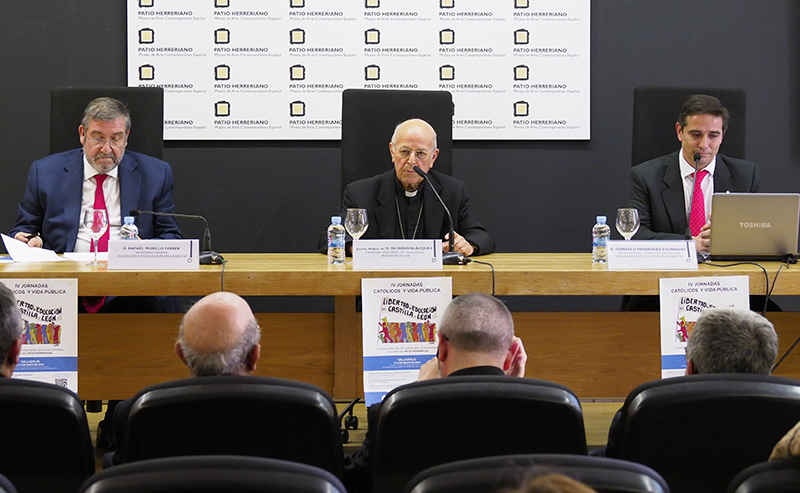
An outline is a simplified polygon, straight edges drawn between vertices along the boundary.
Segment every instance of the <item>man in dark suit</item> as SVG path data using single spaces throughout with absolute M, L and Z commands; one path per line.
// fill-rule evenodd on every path
M 503 302 L 484 293 L 468 293 L 453 299 L 445 311 L 437 331 L 439 341 L 437 356 L 424 364 L 420 371 L 419 381 L 436 378 L 478 375 L 524 377 L 527 357 L 521 338 L 514 336 L 514 326 L 511 314 Z M 371 456 L 374 445 L 377 423 L 381 405 L 377 403 L 368 408 L 368 428 L 362 447 L 351 457 L 345 457 L 345 478 L 349 491 L 371 492 Z
M 348 185 L 343 194 L 343 213 L 348 208 L 362 208 L 368 210 L 369 226 L 362 239 L 445 239 L 443 247 L 448 251 L 449 224 L 444 211 L 434 194 L 423 185 L 423 179 L 413 169 L 415 165 L 427 173 L 431 183 L 439 193 L 453 215 L 454 250 L 466 256 L 488 254 L 494 252 L 495 244 L 493 239 L 469 208 L 469 197 L 464 183 L 454 178 L 431 170 L 439 152 L 436 143 L 436 133 L 428 123 L 419 119 L 411 119 L 398 125 L 389 145 L 390 155 L 395 168 L 374 177 L 357 181 Z
M 149 156 L 125 150 L 131 126 L 130 114 L 124 104 L 112 98 L 99 98 L 89 103 L 78 128 L 82 148 L 55 154 L 34 162 L 30 168 L 25 195 L 19 206 L 16 224 L 10 235 L 34 247 L 44 247 L 59 252 L 90 251 L 90 238 L 80 225 L 83 211 L 93 208 L 98 176 L 104 176 L 102 184 L 109 220 L 109 239 L 118 239 L 122 219 L 131 209 L 152 210 L 160 212 L 173 212 L 173 177 L 171 168 L 167 163 Z M 173 218 L 143 215 L 136 218 L 140 238 L 178 239 L 183 238 Z
M 698 175 L 697 187 L 702 191 L 704 211 L 697 227 L 690 232 L 698 253 L 709 252 L 711 225 L 711 197 L 714 192 L 760 192 L 761 180 L 757 166 L 753 163 L 717 154 L 728 126 L 729 113 L 716 97 L 705 95 L 693 95 L 683 104 L 676 127 L 677 137 L 681 144 L 681 150 L 652 160 L 633 167 L 630 174 L 632 185 L 629 207 L 639 209 L 640 227 L 633 239 L 687 239 L 689 211 L 695 185 L 695 157 L 700 156 L 697 163 Z M 698 209 L 698 199 L 692 207 Z
M 59 252 L 91 252 L 91 237 L 80 225 L 85 212 L 102 203 L 107 212 L 109 225 L 107 239 L 119 239 L 122 219 L 132 209 L 173 212 L 173 174 L 168 163 L 146 155 L 126 150 L 131 124 L 130 112 L 121 101 L 103 96 L 87 104 L 78 131 L 81 148 L 55 154 L 36 161 L 31 165 L 24 197 L 19 205 L 16 224 L 9 235 L 34 247 L 43 247 Z M 83 297 L 77 309 L 82 312 L 141 312 L 145 313 L 175 311 L 174 299 L 167 297 L 123 297 L 89 298 Z M 183 235 L 172 217 L 141 215 L 136 218 L 140 238 L 180 239 Z M 110 418 L 99 423 L 97 442 L 99 448 L 112 448 Z M 106 417 L 111 418 L 116 401 L 109 401 Z
M 187 367 L 193 377 L 225 375 L 252 375 L 256 368 L 260 355 L 260 327 L 248 303 L 238 295 L 228 292 L 216 292 L 204 297 L 189 309 L 182 319 L 177 340 L 174 347 L 176 354 Z M 120 402 L 117 406 L 114 421 L 114 439 L 118 451 L 104 455 L 104 464 L 108 466 L 121 463 L 121 452 L 130 410 L 135 398 Z

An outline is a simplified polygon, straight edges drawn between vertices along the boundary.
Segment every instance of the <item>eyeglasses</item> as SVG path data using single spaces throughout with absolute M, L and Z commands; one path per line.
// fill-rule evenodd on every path
M 397 151 L 397 155 L 404 160 L 408 159 L 411 156 L 412 152 L 417 160 L 424 161 L 428 156 L 428 151 L 421 149 L 415 150 L 413 151 L 409 149 L 402 149 Z
M 118 136 L 107 139 L 96 137 L 90 137 L 89 141 L 93 146 L 100 147 L 104 147 L 107 142 L 111 147 L 116 148 L 122 147 L 126 140 L 124 136 Z

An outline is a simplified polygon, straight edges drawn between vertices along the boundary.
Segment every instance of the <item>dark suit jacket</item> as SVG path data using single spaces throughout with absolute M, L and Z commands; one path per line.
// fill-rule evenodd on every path
M 13 237 L 18 232 L 34 233 L 40 232 L 45 248 L 61 253 L 74 251 L 81 220 L 80 215 L 82 195 L 83 169 L 83 148 L 55 154 L 34 162 L 30 167 L 25 195 L 19 206 L 16 225 L 9 235 Z M 173 212 L 173 174 L 168 163 L 149 156 L 131 151 L 126 151 L 119 165 L 121 216 L 126 216 L 131 209 L 149 210 L 161 212 Z M 181 239 L 182 236 L 174 218 L 142 215 L 135 218 L 141 238 Z
M 344 214 L 346 208 L 363 208 L 368 210 L 369 226 L 362 239 L 395 239 L 395 226 L 398 222 L 395 185 L 396 176 L 394 168 L 382 174 L 351 183 L 344 189 L 342 209 Z M 469 196 L 463 182 L 447 175 L 431 170 L 428 176 L 433 178 L 432 183 L 453 215 L 453 230 L 473 244 L 480 255 L 492 253 L 495 248 L 494 240 L 469 208 Z M 425 191 L 423 201 L 424 230 L 420 238 L 433 239 L 443 239 L 449 232 L 449 224 L 443 209 L 433 193 Z
M 372 467 L 371 456 L 374 445 L 377 426 L 380 413 L 381 403 L 375 403 L 367 409 L 368 426 L 364 441 L 360 449 L 354 453 L 352 457 L 345 456 L 344 475 L 345 484 L 349 492 L 362 493 L 372 492 Z M 483 375 L 490 376 L 501 376 L 505 375 L 502 369 L 492 366 L 479 366 L 464 369 L 453 372 L 448 377 Z
M 680 174 L 679 151 L 648 161 L 632 168 L 630 174 L 632 185 L 629 207 L 638 209 L 640 216 L 640 227 L 633 239 L 686 239 L 687 225 L 683 183 Z M 756 165 L 747 161 L 731 158 L 718 154 L 714 176 L 714 192 L 759 192 L 761 187 L 760 175 Z

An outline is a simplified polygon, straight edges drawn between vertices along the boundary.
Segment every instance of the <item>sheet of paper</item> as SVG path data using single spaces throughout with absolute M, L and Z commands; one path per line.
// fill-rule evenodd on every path
M 27 244 L 3 234 L 2 237 L 6 250 L 15 262 L 40 262 L 61 261 L 66 260 L 57 255 L 54 251 L 41 248 L 30 248 Z

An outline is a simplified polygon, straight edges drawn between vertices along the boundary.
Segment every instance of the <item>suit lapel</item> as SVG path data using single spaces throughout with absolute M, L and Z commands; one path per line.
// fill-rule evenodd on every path
M 714 176 L 714 193 L 723 193 L 731 190 L 731 175 L 729 169 L 722 158 L 718 153 Z
M 374 213 L 376 217 L 379 234 L 378 238 L 391 239 L 395 237 L 395 226 L 398 220 L 396 210 L 396 200 L 394 180 L 396 176 L 393 169 L 386 173 L 384 178 L 381 183 L 377 198 L 378 205 L 375 209 Z
M 126 153 L 123 158 L 119 166 L 118 174 L 120 187 L 120 195 L 121 217 L 129 215 L 129 211 L 133 209 L 138 209 L 141 187 L 141 175 L 138 169 L 138 163 Z
M 677 153 L 671 156 L 663 177 L 663 181 L 665 188 L 662 193 L 662 197 L 672 228 L 672 233 L 684 234 L 687 227 L 685 205 L 684 189 L 680 173 L 680 168 Z
M 63 216 L 65 239 L 65 251 L 70 252 L 74 251 L 79 227 L 82 221 L 81 212 L 83 177 L 83 153 L 79 151 L 74 159 L 72 159 L 64 165 L 64 173 L 61 177 L 61 202 L 64 208 L 64 216 Z

